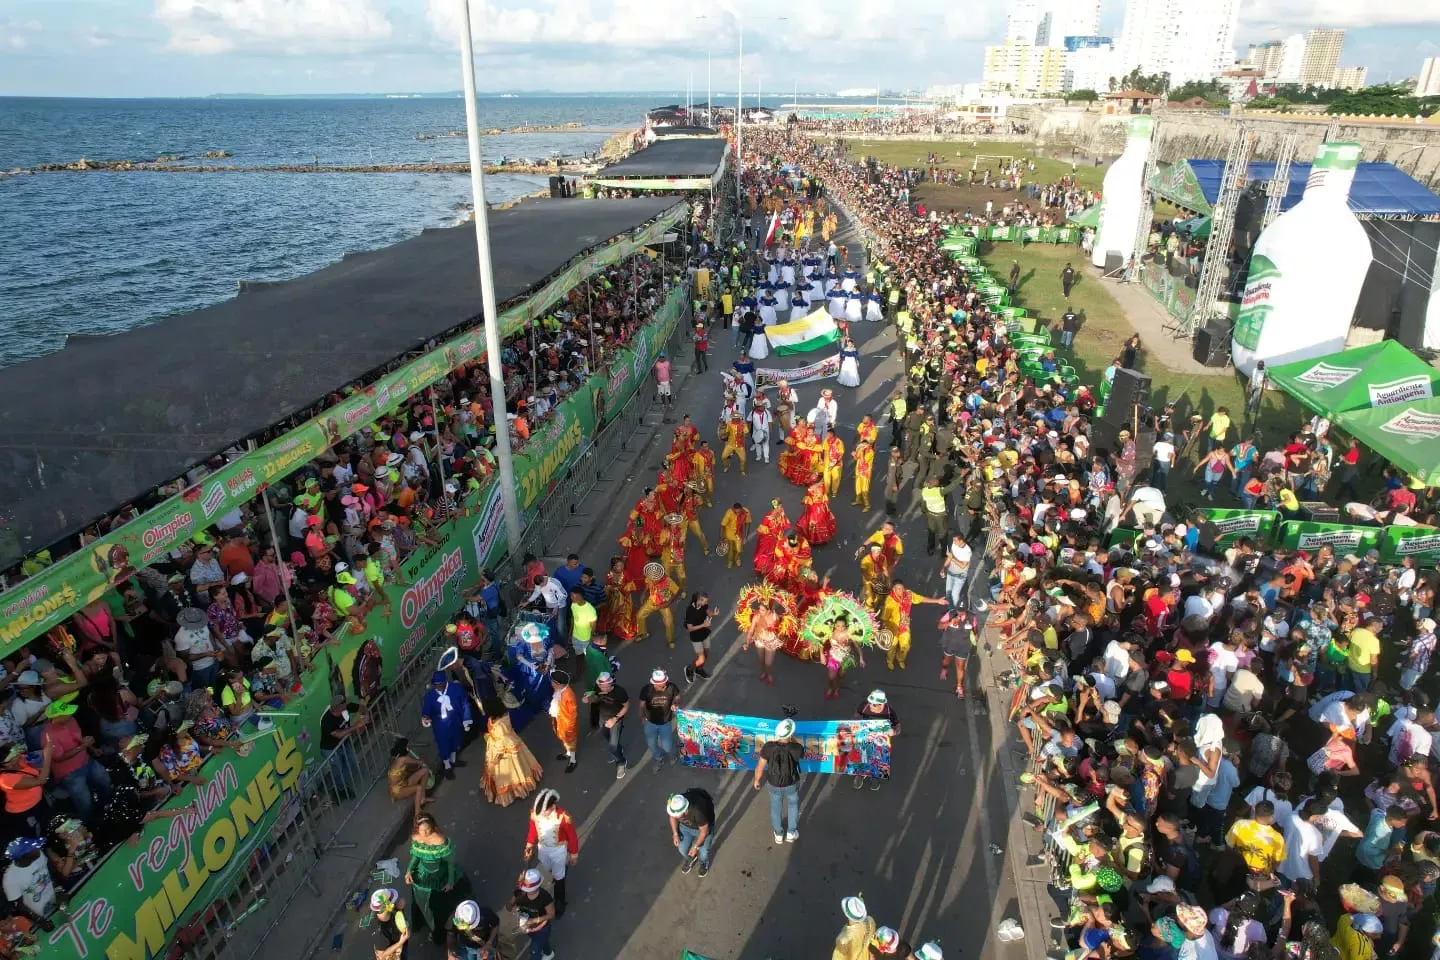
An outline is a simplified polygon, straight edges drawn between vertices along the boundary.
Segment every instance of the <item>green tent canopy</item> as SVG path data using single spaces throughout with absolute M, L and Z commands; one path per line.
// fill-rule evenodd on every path
M 1188 161 L 1178 161 L 1166 167 L 1157 166 L 1147 185 L 1148 189 L 1157 196 L 1168 201 L 1181 208 L 1203 215 L 1209 215 L 1212 211 L 1193 168 Z
M 1180 224 L 1180 228 L 1194 238 L 1202 239 L 1210 237 L 1212 227 L 1212 218 L 1207 216 L 1193 218 Z
M 1337 420 L 1338 425 L 1387 461 L 1405 471 L 1430 487 L 1440 486 L 1440 399 L 1431 397 L 1341 413 Z
M 1097 203 L 1069 217 L 1066 222 L 1072 225 L 1084 228 L 1098 228 L 1101 204 Z
M 1308 408 L 1334 420 L 1343 413 L 1431 399 L 1440 391 L 1440 371 L 1429 365 L 1394 340 L 1385 340 L 1317 358 L 1273 366 L 1269 371 L 1271 382 L 1296 398 Z

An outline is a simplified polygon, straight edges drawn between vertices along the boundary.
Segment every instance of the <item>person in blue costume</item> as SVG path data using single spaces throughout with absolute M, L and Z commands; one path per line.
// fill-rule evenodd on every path
M 449 678 L 445 672 L 437 671 L 433 674 L 431 688 L 426 692 L 422 706 L 422 724 L 431 729 L 443 764 L 443 777 L 451 780 L 455 779 L 454 769 L 465 734 L 473 724 L 469 694 L 460 684 Z

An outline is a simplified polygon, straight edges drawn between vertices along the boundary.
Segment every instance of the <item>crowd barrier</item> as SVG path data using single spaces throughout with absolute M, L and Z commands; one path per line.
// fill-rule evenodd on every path
M 1253 541 L 1258 550 L 1277 549 L 1288 551 L 1313 551 L 1328 545 L 1338 557 L 1350 554 L 1362 556 L 1371 549 L 1377 550 L 1384 564 L 1397 564 L 1409 556 L 1422 565 L 1440 560 L 1440 530 L 1432 527 L 1393 525 L 1381 526 L 1288 520 L 1277 511 L 1212 508 L 1200 508 L 1194 513 L 1213 522 L 1217 530 L 1216 545 L 1222 548 L 1229 547 L 1243 537 Z M 1142 535 L 1141 531 L 1128 527 L 1117 527 L 1109 536 L 1107 546 L 1134 541 Z

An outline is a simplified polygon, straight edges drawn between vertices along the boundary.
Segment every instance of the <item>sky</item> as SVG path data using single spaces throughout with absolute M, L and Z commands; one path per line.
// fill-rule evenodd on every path
M 737 13 L 744 18 L 746 90 L 758 74 L 763 89 L 831 92 L 854 86 L 904 90 L 979 80 L 982 46 L 1004 38 L 1005 0 L 792 0 L 784 5 L 742 1 L 665 0 L 471 0 L 480 89 L 582 92 L 683 91 L 691 70 L 703 85 L 708 54 L 716 59 L 714 86 L 733 92 Z M 0 96 L 203 96 L 217 93 L 314 94 L 444 91 L 460 87 L 456 54 L 462 0 L 0 0 Z M 1424 57 L 1440 54 L 1440 0 L 1364 4 L 1355 0 L 1243 0 L 1238 45 L 1286 36 L 1319 25 L 1348 28 L 1341 64 L 1369 66 L 1371 83 L 1417 75 Z M 1125 0 L 1104 0 L 1101 31 L 1118 34 Z

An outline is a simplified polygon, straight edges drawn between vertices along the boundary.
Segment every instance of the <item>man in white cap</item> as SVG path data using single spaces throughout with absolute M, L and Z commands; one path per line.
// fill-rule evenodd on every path
M 500 956 L 499 936 L 500 932 L 500 920 L 496 913 L 472 900 L 467 900 L 457 905 L 446 933 L 446 945 L 447 955 L 462 960 L 489 960 Z
M 519 915 L 519 930 L 530 937 L 530 960 L 553 960 L 555 954 L 550 947 L 551 923 L 556 916 L 553 898 L 542 888 L 542 876 L 539 870 L 532 868 L 524 871 L 511 898 L 506 905 L 506 909 Z
M 611 762 L 617 764 L 616 779 L 623 779 L 626 774 L 627 764 L 621 739 L 623 733 L 624 721 L 630 710 L 630 703 L 628 695 L 624 688 L 615 683 L 613 675 L 607 671 L 597 675 L 595 691 L 585 693 L 584 702 L 595 704 L 599 721 L 603 727 L 611 755 Z
M 869 915 L 862 897 L 858 896 L 845 897 L 842 903 L 842 911 L 846 918 L 846 925 L 835 939 L 831 960 L 866 960 L 869 955 L 869 946 L 876 929 L 875 921 Z
M 770 797 L 770 817 L 774 839 L 777 844 L 798 841 L 798 832 L 800 763 L 803 756 L 803 746 L 794 736 L 796 724 L 792 719 L 786 718 L 776 725 L 774 738 L 761 748 L 753 780 L 754 789 L 759 790 L 763 781 L 767 786 Z M 785 826 L 787 813 L 789 828 L 787 833 Z
M 939 945 L 936 941 L 928 941 L 913 952 L 912 957 L 916 960 L 943 960 L 943 953 Z
M 680 703 L 679 686 L 669 679 L 665 670 L 657 667 L 653 670 L 648 683 L 639 690 L 637 697 L 641 712 L 645 739 L 650 751 L 652 762 L 652 772 L 658 773 L 665 761 L 673 763 L 678 759 L 674 732 L 675 712 Z
M 404 954 L 410 935 L 405 902 L 394 888 L 382 888 L 374 891 L 369 902 L 369 907 L 374 916 L 371 938 L 376 960 L 399 960 Z
M 897 713 L 888 703 L 888 698 L 884 691 L 877 688 L 867 695 L 866 701 L 856 710 L 856 720 L 886 720 L 890 725 L 892 738 L 898 736 L 900 731 L 900 724 Z M 876 777 L 861 774 L 854 778 L 853 787 L 858 791 L 868 780 L 871 791 L 878 791 L 883 780 L 888 779 L 888 774 Z
M 902 958 L 909 958 L 912 952 L 908 943 L 894 929 L 883 925 L 876 930 L 871 942 L 872 956 L 894 956 Z
M 673 843 L 682 857 L 682 873 L 687 873 L 699 863 L 698 877 L 708 876 L 712 860 L 711 853 L 715 822 L 715 808 L 713 798 L 702 788 L 694 787 L 679 794 L 671 795 L 666 803 Z

